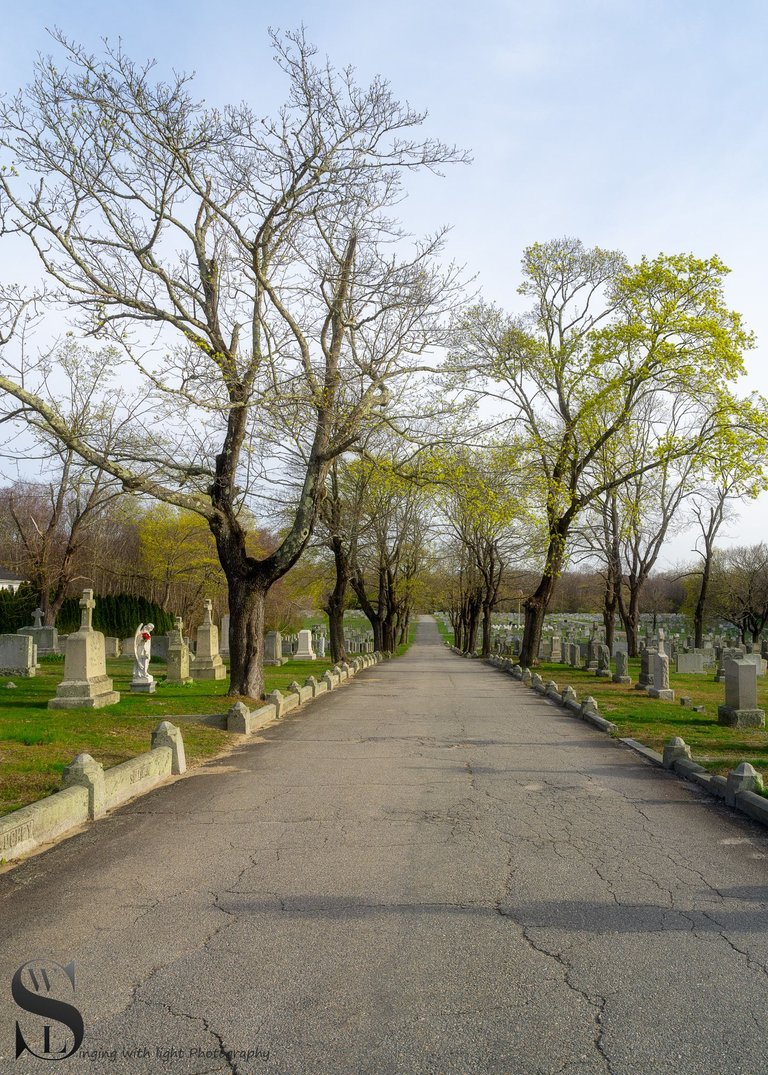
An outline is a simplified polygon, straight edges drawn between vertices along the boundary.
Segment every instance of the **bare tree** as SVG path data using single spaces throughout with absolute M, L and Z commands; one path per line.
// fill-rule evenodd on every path
M 757 642 L 768 621 L 768 545 L 762 542 L 755 545 L 735 547 L 722 552 L 715 560 L 711 577 L 712 601 L 714 612 L 738 628 L 743 641 Z
M 385 386 L 420 365 L 423 350 L 440 341 L 442 321 L 457 299 L 457 269 L 437 267 L 443 232 L 409 246 L 391 216 L 407 173 L 424 168 L 434 171 L 466 156 L 434 139 L 412 137 L 425 115 L 397 102 L 384 80 L 358 87 L 352 72 L 317 63 L 302 33 L 273 36 L 275 56 L 288 81 L 288 101 L 275 118 L 260 119 L 246 103 L 215 110 L 193 100 L 186 75 L 154 83 L 151 64 L 136 65 L 117 47 L 96 58 L 56 33 L 66 64 L 40 59 L 32 85 L 0 107 L 0 138 L 8 167 L 0 169 L 0 209 L 6 230 L 25 236 L 35 249 L 58 299 L 77 317 L 79 330 L 112 343 L 111 366 L 93 376 L 106 408 L 84 428 L 71 428 L 45 392 L 45 368 L 19 364 L 6 344 L 0 385 L 74 452 L 121 481 L 124 487 L 201 514 L 215 538 L 229 590 L 231 693 L 258 697 L 263 691 L 263 634 L 265 595 L 298 559 L 315 524 L 329 466 L 387 406 Z M 278 546 L 263 558 L 249 553 L 246 528 L 265 511 L 256 498 L 274 462 L 256 451 L 276 428 L 292 426 L 304 465 L 294 489 L 291 519 Z
M 336 459 L 331 465 L 327 480 L 326 494 L 320 505 L 320 520 L 317 536 L 333 556 L 333 582 L 325 597 L 324 607 L 329 619 L 329 640 L 332 659 L 336 662 L 344 661 L 347 657 L 344 632 L 344 613 L 348 606 L 350 585 L 357 565 L 360 539 L 366 524 L 364 507 L 370 472 L 369 468 L 358 463 Z
M 702 647 L 705 615 L 715 554 L 715 543 L 724 523 L 733 512 L 737 503 L 748 498 L 755 498 L 765 491 L 768 481 L 765 458 L 766 444 L 765 430 L 766 410 L 764 401 L 753 399 L 743 403 L 732 427 L 724 430 L 722 436 L 707 459 L 704 480 L 696 490 L 692 498 L 692 510 L 697 529 L 697 538 L 694 551 L 700 559 L 698 591 L 693 612 L 695 647 Z
M 44 623 L 52 626 L 72 583 L 78 578 L 78 556 L 89 536 L 93 524 L 109 502 L 123 491 L 102 471 L 83 468 L 71 450 L 62 449 L 59 455 L 59 465 L 54 480 L 47 483 L 22 481 L 0 491 L 0 513 L 8 515 L 7 533 L 17 548 L 16 567 L 26 575 L 38 593 Z
M 417 475 L 398 473 L 397 460 L 383 458 L 365 462 L 368 472 L 363 492 L 359 528 L 360 537 L 356 544 L 350 582 L 361 608 L 372 625 L 375 649 L 389 653 L 407 639 L 419 573 L 426 563 L 432 511 L 431 490 Z

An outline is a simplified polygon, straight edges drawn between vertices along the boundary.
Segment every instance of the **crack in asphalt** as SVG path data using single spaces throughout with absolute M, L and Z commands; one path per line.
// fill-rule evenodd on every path
M 169 1012 L 173 1016 L 177 1018 L 183 1018 L 196 1023 L 201 1023 L 205 1032 L 211 1035 L 218 1043 L 222 1060 L 233 1075 L 244 1075 L 231 1055 L 231 1050 L 227 1050 L 222 1036 L 212 1028 L 206 1017 L 192 1015 L 188 1013 L 175 1010 L 170 1004 L 157 1005 L 149 1001 L 140 1001 L 147 1007 L 158 1007 Z
M 501 907 L 499 902 L 496 907 L 496 911 L 500 916 L 513 922 L 520 934 L 532 950 L 556 962 L 562 969 L 562 981 L 569 989 L 584 1000 L 588 1006 L 594 1009 L 593 1019 L 595 1027 L 593 1044 L 601 1059 L 608 1075 L 613 1075 L 610 1059 L 605 1046 L 603 1021 L 607 1002 L 607 997 L 590 993 L 576 985 L 570 977 L 576 972 L 573 964 L 566 960 L 560 952 L 555 952 L 536 942 L 530 935 L 526 926 L 509 911 Z

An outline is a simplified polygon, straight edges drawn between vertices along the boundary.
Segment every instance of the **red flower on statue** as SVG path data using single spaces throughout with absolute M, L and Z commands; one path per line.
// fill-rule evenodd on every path
M 150 640 L 151 636 L 150 634 L 146 632 L 142 632 L 142 638 L 146 641 Z

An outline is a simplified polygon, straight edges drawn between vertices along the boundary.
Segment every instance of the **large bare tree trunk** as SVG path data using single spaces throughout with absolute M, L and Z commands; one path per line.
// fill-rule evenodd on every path
M 328 596 L 325 608 L 329 618 L 329 629 L 331 658 L 336 664 L 346 660 L 347 655 L 345 646 L 344 629 L 344 615 L 346 603 L 346 593 L 349 577 L 349 565 L 339 538 L 333 537 L 332 542 L 336 574 L 334 588 Z
M 619 604 L 620 614 L 627 636 L 628 657 L 638 657 L 638 647 L 639 611 L 640 587 L 630 582 L 629 604 L 620 599 Z
M 229 694 L 259 699 L 264 698 L 264 670 L 263 666 L 264 650 L 265 603 L 269 587 L 246 578 L 236 581 L 229 577 L 230 646 L 230 679 Z
M 703 648 L 703 630 L 706 605 L 711 573 L 711 550 L 706 548 L 699 591 L 693 615 L 694 631 L 694 648 Z
M 570 524 L 570 519 L 560 519 L 551 529 L 544 570 L 536 590 L 523 602 L 524 612 L 524 631 L 520 657 L 520 664 L 524 667 L 533 667 L 538 661 L 544 619 L 549 606 L 564 560 L 566 538 Z
M 374 651 L 379 652 L 384 652 L 386 648 L 384 644 L 384 618 L 381 614 L 383 593 L 381 571 L 379 577 L 379 593 L 378 608 L 374 608 L 368 597 L 364 581 L 359 572 L 353 572 L 350 577 L 350 582 L 362 609 L 369 621 L 374 635 Z
M 615 590 L 612 584 L 607 584 L 604 594 L 602 615 L 605 629 L 606 642 L 610 653 L 613 657 L 615 626 L 615 616 L 618 600 Z
M 481 656 L 485 658 L 489 657 L 491 653 L 491 637 L 492 615 L 493 604 L 485 600 L 483 604 L 482 615 L 482 629 Z
M 519 663 L 524 667 L 531 667 L 538 663 L 538 657 L 544 620 L 554 589 L 555 580 L 550 576 L 543 574 L 536 591 L 524 601 L 524 631 Z

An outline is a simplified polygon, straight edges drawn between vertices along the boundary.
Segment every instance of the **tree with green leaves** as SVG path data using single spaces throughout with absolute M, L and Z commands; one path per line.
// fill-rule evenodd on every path
M 460 448 L 434 456 L 430 464 L 435 476 L 437 496 L 445 526 L 453 545 L 458 547 L 458 598 L 456 605 L 455 637 L 466 641 L 467 652 L 474 652 L 478 621 L 481 627 L 481 656 L 490 656 L 492 616 L 508 579 L 529 558 L 532 526 L 522 493 L 518 445 L 503 443 L 491 443 L 480 447 Z
M 532 245 L 524 252 L 522 294 L 533 301 L 525 316 L 510 316 L 496 306 L 481 304 L 464 316 L 456 331 L 452 365 L 468 390 L 495 400 L 527 449 L 531 476 L 529 494 L 544 504 L 547 544 L 540 580 L 525 602 L 525 627 L 521 661 L 529 665 L 536 660 L 544 617 L 564 561 L 569 537 L 581 513 L 600 497 L 671 459 L 685 457 L 712 436 L 722 413 L 732 406 L 730 386 L 744 370 L 742 354 L 753 343 L 738 314 L 727 307 L 722 290 L 727 269 L 717 257 L 703 259 L 688 255 L 661 255 L 630 266 L 619 252 L 585 248 L 577 239 L 562 239 Z M 684 397 L 690 404 L 688 426 L 673 435 L 660 428 L 653 456 L 601 476 L 600 456 L 631 437 L 639 410 L 652 397 L 661 402 Z
M 376 650 L 389 653 L 406 640 L 419 587 L 419 577 L 427 562 L 429 541 L 434 510 L 429 482 L 414 467 L 404 467 L 397 455 L 382 454 L 361 460 L 355 466 L 360 499 L 358 507 L 357 538 L 350 563 L 350 583 L 360 607 L 370 622 Z
M 618 472 L 637 472 L 622 484 L 597 497 L 587 509 L 579 531 L 588 548 L 602 563 L 606 583 L 603 612 L 607 644 L 613 652 L 614 615 L 617 610 L 626 633 L 629 657 L 637 657 L 642 592 L 658 561 L 666 541 L 689 524 L 685 509 L 694 490 L 703 465 L 702 447 L 692 443 L 690 452 L 683 456 L 663 454 L 653 468 L 641 469 L 646 462 L 658 460 L 660 435 L 676 438 L 687 434 L 691 427 L 691 411 L 695 425 L 699 417 L 699 406 L 683 395 L 661 400 L 652 394 L 638 411 L 625 439 L 617 439 L 610 452 L 603 452 L 598 477 L 603 484 Z
M 703 644 L 704 626 L 716 549 L 716 540 L 724 523 L 732 516 L 739 501 L 756 498 L 768 488 L 766 461 L 768 454 L 768 409 L 764 400 L 754 397 L 742 402 L 730 421 L 724 424 L 719 434 L 708 447 L 702 479 L 692 498 L 692 512 L 696 523 L 697 535 L 694 551 L 699 558 L 699 567 L 694 573 L 699 580 L 693 609 L 694 645 L 700 648 Z

